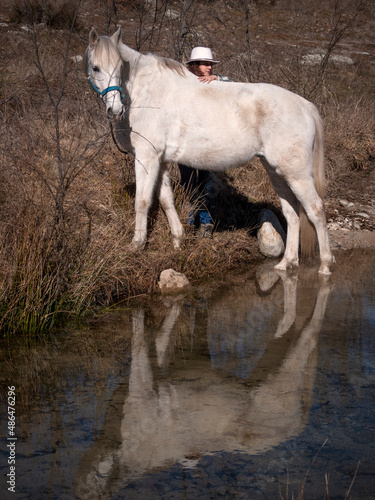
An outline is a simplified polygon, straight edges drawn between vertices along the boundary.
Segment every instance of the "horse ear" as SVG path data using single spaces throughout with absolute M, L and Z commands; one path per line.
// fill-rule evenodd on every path
M 117 30 L 112 36 L 111 39 L 114 43 L 116 46 L 121 40 L 121 25 Z
M 89 35 L 89 42 L 90 46 L 94 47 L 97 43 L 99 38 L 97 33 L 95 29 L 96 28 L 92 28 Z

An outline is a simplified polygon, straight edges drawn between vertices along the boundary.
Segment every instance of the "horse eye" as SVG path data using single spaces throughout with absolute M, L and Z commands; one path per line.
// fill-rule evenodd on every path
M 98 66 L 93 66 L 92 70 L 94 71 L 92 72 L 99 72 L 100 70 Z

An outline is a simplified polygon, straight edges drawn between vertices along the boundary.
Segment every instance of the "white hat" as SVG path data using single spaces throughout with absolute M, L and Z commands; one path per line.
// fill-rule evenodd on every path
M 190 60 L 185 63 L 188 64 L 192 62 L 196 62 L 203 61 L 214 63 L 218 63 L 219 61 L 213 59 L 213 57 L 211 49 L 206 47 L 196 47 L 192 49 L 191 56 Z

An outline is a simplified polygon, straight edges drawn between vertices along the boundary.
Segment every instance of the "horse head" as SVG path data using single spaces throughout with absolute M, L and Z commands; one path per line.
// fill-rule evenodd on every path
M 109 118 L 117 118 L 121 119 L 124 113 L 124 107 L 122 101 L 123 97 L 122 80 L 123 66 L 121 57 L 118 49 L 118 45 L 121 41 L 121 27 L 110 37 L 103 36 L 99 37 L 94 27 L 89 34 L 89 46 L 87 52 L 87 76 L 90 83 L 94 90 L 106 105 L 106 111 Z

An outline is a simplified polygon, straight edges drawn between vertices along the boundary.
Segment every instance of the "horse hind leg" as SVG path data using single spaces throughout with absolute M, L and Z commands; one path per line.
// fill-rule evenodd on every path
M 287 189 L 283 189 L 281 194 L 280 189 L 275 190 L 280 200 L 283 214 L 284 214 L 287 224 L 287 229 L 286 242 L 284 254 L 282 259 L 275 267 L 276 270 L 284 270 L 296 268 L 299 266 L 299 258 L 298 256 L 299 244 L 300 222 L 298 213 L 300 205 L 289 188 Z
M 275 190 L 281 201 L 283 212 L 287 220 L 288 225 L 287 244 L 283 259 L 280 263 L 278 269 L 293 266 L 298 260 L 298 246 L 299 238 L 297 234 L 300 228 L 299 209 L 301 204 L 308 218 L 314 227 L 319 244 L 320 264 L 319 273 L 325 275 L 331 274 L 330 267 L 335 261 L 330 249 L 326 220 L 323 201 L 319 195 L 315 187 L 313 177 L 309 174 L 309 170 L 304 167 L 310 160 L 306 157 L 305 160 L 288 167 L 283 169 L 283 177 L 281 177 L 269 163 L 263 159 L 263 163 L 270 177 Z M 302 233 L 300 238 L 304 238 L 304 233 Z M 301 226 L 302 230 L 308 225 Z
M 304 209 L 308 218 L 315 228 L 316 233 L 319 245 L 320 263 L 319 273 L 325 275 L 331 275 L 330 267 L 335 261 L 334 257 L 331 252 L 327 227 L 324 205 L 323 201 L 316 191 L 313 181 L 309 179 L 304 179 L 295 183 L 293 190 Z
M 261 161 L 269 176 L 275 191 L 281 203 L 282 211 L 285 217 L 287 224 L 286 246 L 282 260 L 275 266 L 275 269 L 283 271 L 298 267 L 299 263 L 298 253 L 299 247 L 299 233 L 300 229 L 299 210 L 299 202 L 286 182 L 264 158 L 260 158 Z

